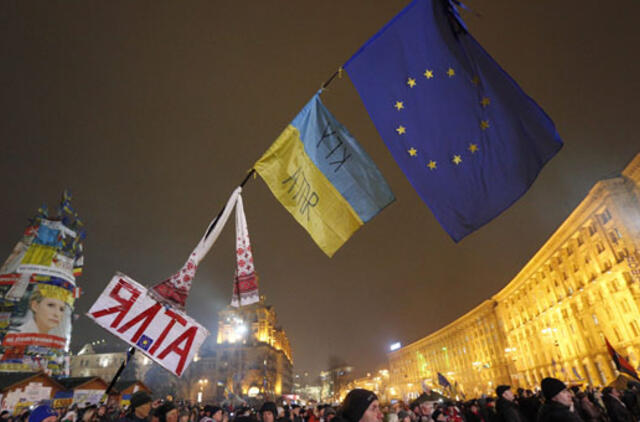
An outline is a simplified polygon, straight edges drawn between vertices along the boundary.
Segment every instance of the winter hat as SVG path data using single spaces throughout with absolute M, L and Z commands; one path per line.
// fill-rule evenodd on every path
M 275 419 L 276 416 L 277 418 L 277 408 L 275 403 L 273 402 L 264 402 L 259 411 L 260 415 L 261 414 L 266 411 L 271 411 Z
M 511 388 L 510 387 L 509 385 L 499 385 L 496 389 L 496 394 L 498 398 L 502 397 L 502 394 Z
M 341 415 L 350 422 L 359 422 L 365 412 L 373 401 L 379 398 L 371 391 L 363 389 L 354 389 L 349 392 L 342 403 L 341 410 Z
M 48 417 L 55 416 L 57 417 L 57 413 L 48 405 L 41 405 L 36 407 L 33 411 L 29 417 L 28 422 L 40 422 Z
M 152 401 L 152 399 L 149 395 L 149 394 L 144 391 L 137 391 L 131 396 L 130 403 L 131 408 L 134 409 Z
M 541 382 L 541 388 L 544 396 L 546 400 L 550 400 L 554 397 L 560 392 L 567 388 L 563 382 L 558 379 L 550 377 L 546 377 Z

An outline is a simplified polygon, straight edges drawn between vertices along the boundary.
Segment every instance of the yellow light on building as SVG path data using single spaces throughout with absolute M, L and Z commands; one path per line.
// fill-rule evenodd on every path
M 606 385 L 618 375 L 604 345 L 605 336 L 621 354 L 628 355 L 633 366 L 640 364 L 640 155 L 639 153 L 618 177 L 597 182 L 586 197 L 515 277 L 496 295 L 438 331 L 388 354 L 391 384 L 400 396 L 409 397 L 413 383 L 424 380 L 427 364 L 432 373 L 457 374 L 455 381 L 470 395 L 484 393 L 496 383 L 528 388 L 537 387 L 545 376 L 561 377 L 566 383 L 581 381 L 594 385 Z

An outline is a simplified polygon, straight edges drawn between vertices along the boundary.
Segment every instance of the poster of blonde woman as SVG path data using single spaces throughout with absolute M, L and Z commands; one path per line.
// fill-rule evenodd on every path
M 42 370 L 54 374 L 62 374 L 65 370 L 65 357 L 70 345 L 74 303 L 80 292 L 75 280 L 81 273 L 83 262 L 82 242 L 85 237 L 81 222 L 71 207 L 71 196 L 65 191 L 56 216 L 52 218 L 46 208 L 40 208 L 0 270 L 0 371 L 25 371 Z

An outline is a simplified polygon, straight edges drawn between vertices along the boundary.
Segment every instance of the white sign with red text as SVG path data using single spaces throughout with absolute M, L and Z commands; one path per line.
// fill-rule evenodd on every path
M 125 341 L 174 374 L 180 376 L 190 363 L 209 333 L 204 327 L 181 311 L 162 304 L 148 295 L 147 288 L 125 275 L 116 274 L 91 308 L 87 315 L 99 325 Z

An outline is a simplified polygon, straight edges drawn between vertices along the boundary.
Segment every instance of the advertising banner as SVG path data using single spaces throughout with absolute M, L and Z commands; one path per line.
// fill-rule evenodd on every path
M 64 193 L 57 218 L 50 218 L 46 208 L 39 209 L 10 255 L 0 269 L 0 371 L 43 371 L 55 375 L 64 375 L 67 361 L 65 357 L 70 343 L 74 302 L 80 290 L 76 285 L 76 278 L 81 274 L 83 263 L 83 249 L 82 242 L 85 236 L 82 224 L 70 204 L 70 194 Z
M 149 295 L 147 288 L 123 274 L 116 274 L 109 283 L 87 314 L 92 319 L 98 324 L 137 349 L 175 375 L 180 376 L 190 363 L 209 333 L 203 326 L 178 309 L 164 305 Z

